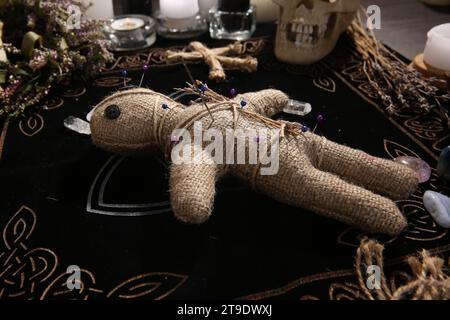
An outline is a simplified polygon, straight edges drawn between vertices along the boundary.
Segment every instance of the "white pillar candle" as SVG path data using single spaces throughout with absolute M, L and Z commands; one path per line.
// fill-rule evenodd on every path
M 160 11 L 162 15 L 170 19 L 184 19 L 195 16 L 199 11 L 198 0 L 160 0 Z
M 450 71 L 450 23 L 439 25 L 431 29 L 428 33 L 428 38 L 424 52 L 424 61 L 432 67 L 445 71 Z
M 114 16 L 113 4 L 113 0 L 94 0 L 96 1 L 92 1 L 92 6 L 88 9 L 86 14 L 88 19 L 94 19 L 103 20 L 111 18 Z

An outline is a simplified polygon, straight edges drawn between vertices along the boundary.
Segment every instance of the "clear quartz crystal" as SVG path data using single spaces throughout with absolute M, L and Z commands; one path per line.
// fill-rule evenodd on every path
M 64 121 L 64 126 L 68 129 L 84 135 L 89 135 L 91 134 L 90 125 L 89 123 L 81 119 L 72 116 L 68 116 Z
M 283 110 L 285 113 L 303 116 L 306 115 L 311 112 L 312 108 L 311 104 L 308 103 L 290 99 L 286 105 Z
M 416 173 L 420 183 L 424 183 L 428 181 L 430 179 L 431 173 L 431 167 L 423 160 L 419 158 L 406 156 L 401 156 L 396 158 L 395 157 L 394 161 L 407 166 L 414 170 Z

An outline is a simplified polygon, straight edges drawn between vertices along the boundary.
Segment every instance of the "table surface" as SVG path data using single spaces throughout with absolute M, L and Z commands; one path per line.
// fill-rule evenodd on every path
M 361 0 L 365 6 L 374 5 L 378 5 L 381 10 L 381 29 L 375 32 L 379 39 L 406 57 L 411 60 L 419 53 L 423 52 L 424 46 L 426 42 L 426 34 L 432 27 L 441 24 L 450 22 L 450 8 L 430 7 L 417 0 Z
M 232 179 L 220 181 L 213 216 L 203 226 L 192 226 L 177 222 L 170 210 L 170 203 L 167 166 L 156 157 L 122 158 L 97 149 L 87 137 L 63 130 L 63 122 L 69 115 L 85 119 L 88 112 L 107 95 L 121 89 L 123 83 L 122 70 L 129 69 L 128 84 L 140 83 L 143 63 L 151 65 L 142 85 L 166 94 L 183 85 L 188 78 L 183 67 L 164 58 L 165 47 L 181 44 L 159 39 L 150 50 L 119 56 L 97 79 L 85 84 L 73 84 L 54 93 L 47 103 L 47 109 L 27 117 L 0 121 L 0 142 L 3 146 L 0 165 L 1 196 L 0 215 L 0 298 L 79 299 L 228 299 L 232 298 L 337 299 L 364 297 L 354 273 L 354 252 L 364 236 L 374 237 L 385 244 L 384 258 L 390 282 L 395 286 L 398 272 L 410 272 L 404 258 L 424 248 L 448 261 L 450 253 L 450 233 L 437 225 L 422 205 L 422 194 L 426 189 L 450 194 L 450 184 L 437 178 L 435 170 L 430 181 L 421 185 L 410 199 L 397 202 L 408 221 L 408 228 L 398 237 L 371 235 L 350 226 L 271 199 Z M 247 92 L 273 87 L 282 90 L 294 99 L 311 102 L 314 111 L 305 117 L 283 116 L 285 120 L 297 121 L 313 127 L 318 112 L 326 118 L 315 132 L 336 142 L 363 150 L 375 156 L 393 158 L 403 155 L 421 157 L 434 168 L 441 149 L 450 144 L 450 135 L 437 114 L 417 115 L 406 112 L 388 116 L 365 78 L 361 78 L 362 63 L 344 40 L 340 41 L 334 53 L 319 63 L 311 66 L 294 66 L 277 61 L 273 53 L 272 29 L 257 28 L 260 37 L 245 42 L 243 55 L 251 54 L 259 57 L 258 71 L 250 74 L 227 70 L 229 82 L 219 84 L 208 82 L 209 88 L 225 95 L 229 94 L 230 87 Z M 68 266 L 80 266 L 84 290 L 61 291 L 61 287 L 67 284 Z M 190 63 L 189 67 L 195 79 L 208 79 L 208 69 L 202 64 Z M 223 46 L 223 42 L 206 39 L 207 46 Z

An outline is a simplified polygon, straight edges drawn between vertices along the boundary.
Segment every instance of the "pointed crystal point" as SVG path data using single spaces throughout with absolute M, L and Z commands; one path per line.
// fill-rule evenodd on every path
M 420 183 L 424 183 L 428 181 L 430 179 L 431 173 L 431 167 L 423 160 L 419 158 L 406 156 L 402 156 L 395 158 L 394 161 L 400 163 L 409 167 L 414 170 L 417 174 Z
M 70 130 L 74 131 L 78 133 L 86 135 L 90 135 L 91 134 L 90 125 L 89 123 L 81 119 L 72 116 L 68 116 L 64 121 L 64 126 Z
M 306 115 L 311 112 L 312 108 L 311 104 L 310 104 L 306 102 L 302 102 L 295 100 L 290 99 L 286 105 L 283 110 L 285 113 L 303 116 Z
M 450 228 L 450 198 L 442 194 L 432 191 L 426 191 L 423 196 L 423 201 L 424 205 L 427 210 L 431 215 L 438 225 L 445 228 Z

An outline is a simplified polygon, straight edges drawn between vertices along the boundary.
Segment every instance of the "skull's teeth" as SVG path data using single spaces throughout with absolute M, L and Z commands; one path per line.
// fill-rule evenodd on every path
M 296 19 L 288 24 L 282 22 L 282 31 L 287 30 L 288 34 L 288 38 L 295 43 L 296 47 L 304 47 L 302 46 L 311 47 L 318 41 L 326 36 L 330 15 L 328 15 L 323 18 L 319 24 L 309 23 L 302 17 Z

